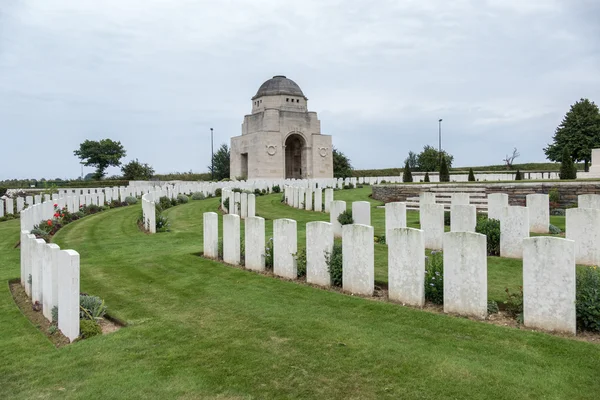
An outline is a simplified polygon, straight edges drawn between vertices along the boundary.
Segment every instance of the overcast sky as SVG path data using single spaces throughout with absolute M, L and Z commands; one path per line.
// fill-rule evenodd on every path
M 418 151 L 427 143 L 437 147 L 439 118 L 443 118 L 443 148 L 455 156 L 455 166 L 498 164 L 516 146 L 522 155 L 517 162 L 545 161 L 543 150 L 570 105 L 584 96 L 600 103 L 600 0 L 382 0 L 372 1 L 360 0 L 208 0 L 0 0 L 0 178 L 73 178 L 80 175 L 79 161 L 72 153 L 84 139 L 110 138 L 122 142 L 128 153 L 125 161 L 137 158 L 154 166 L 158 173 L 193 171 L 204 172 L 210 161 L 210 129 L 215 129 L 215 147 L 240 134 L 244 115 L 251 111 L 251 98 L 263 81 L 281 73 L 298 83 L 309 100 L 309 110 L 318 112 L 323 134 L 333 135 L 333 144 L 350 157 L 355 168 L 400 167 L 409 150 Z M 120 172 L 113 167 L 108 174 Z

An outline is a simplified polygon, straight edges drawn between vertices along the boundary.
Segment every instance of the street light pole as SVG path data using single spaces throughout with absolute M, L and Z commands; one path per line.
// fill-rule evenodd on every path
M 439 122 L 439 146 L 440 168 L 441 166 L 442 157 L 441 142 L 441 127 L 442 119 L 439 119 L 438 124 Z
M 210 128 L 211 134 L 211 180 L 214 180 L 214 156 L 213 137 L 213 128 Z

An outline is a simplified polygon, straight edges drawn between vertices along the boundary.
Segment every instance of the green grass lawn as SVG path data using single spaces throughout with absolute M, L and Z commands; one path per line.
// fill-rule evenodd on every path
M 202 213 L 216 210 L 218 199 L 191 202 L 166 211 L 173 231 L 149 236 L 136 229 L 140 206 L 115 209 L 72 223 L 59 232 L 54 241 L 63 248 L 73 248 L 81 253 L 81 290 L 104 298 L 112 315 L 128 322 L 129 326 L 109 335 L 95 337 L 57 350 L 14 306 L 6 281 L 19 276 L 18 221 L 0 222 L 0 322 L 0 398 L 167 399 L 285 399 L 472 398 L 511 399 L 520 398 L 595 399 L 600 389 L 600 345 L 420 311 L 394 304 L 358 298 L 277 279 L 228 266 L 195 256 L 202 248 Z M 299 221 L 299 241 L 304 240 L 304 222 L 329 219 L 327 215 L 296 210 L 279 204 L 280 194 L 258 198 L 257 213 L 268 219 L 290 217 Z M 520 263 L 499 259 L 498 263 L 489 262 L 489 279 L 510 283 L 520 271 Z M 350 201 L 366 198 L 364 190 L 336 192 L 336 198 Z M 383 210 L 372 209 L 376 232 L 383 233 Z M 377 280 L 385 280 L 385 263 L 377 261 Z M 385 246 L 377 245 L 377 256 L 386 255 Z M 411 214 L 409 220 L 413 227 L 418 218 Z

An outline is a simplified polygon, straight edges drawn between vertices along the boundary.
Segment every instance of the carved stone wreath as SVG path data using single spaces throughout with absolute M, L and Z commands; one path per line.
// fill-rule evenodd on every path
M 326 157 L 328 152 L 328 148 L 326 147 L 319 147 L 319 155 L 322 157 Z
M 267 145 L 266 148 L 268 150 L 266 150 L 269 155 L 272 156 L 276 154 L 277 150 L 275 145 Z

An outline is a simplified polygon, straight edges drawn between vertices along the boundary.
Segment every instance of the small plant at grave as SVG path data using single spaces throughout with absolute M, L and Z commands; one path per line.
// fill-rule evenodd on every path
M 341 243 L 334 243 L 331 253 L 325 252 L 325 259 L 331 279 L 331 285 L 341 287 L 342 283 L 343 256 L 342 247 Z
M 80 335 L 81 339 L 87 339 L 94 336 L 101 335 L 102 331 L 100 325 L 94 320 L 85 319 L 80 321 Z
M 554 187 L 548 193 L 549 198 L 549 202 L 554 203 L 558 203 L 560 200 L 560 194 L 558 190 L 558 188 Z
M 430 182 L 430 178 L 428 173 L 427 171 L 424 177 L 424 182 L 428 183 Z
M 596 266 L 591 266 L 577 271 L 576 278 L 576 318 L 578 328 L 582 330 L 600 332 L 600 269 Z
M 157 206 L 160 206 L 161 211 L 163 211 L 167 209 L 172 207 L 171 199 L 166 196 L 163 196 L 159 198 L 159 200 Z
M 474 173 L 472 168 L 469 168 L 468 179 L 468 181 L 472 182 L 476 181 Z
M 519 169 L 516 172 L 515 177 L 515 181 L 520 180 L 522 180 L 522 175 Z
M 281 191 L 281 187 L 278 185 L 274 185 L 272 188 L 272 192 L 275 193 L 280 193 Z
M 178 200 L 175 196 L 175 198 L 170 199 L 171 205 L 173 207 L 178 205 L 179 203 L 178 204 Z
M 30 232 L 31 234 L 36 236 L 36 238 L 41 239 L 48 241 L 50 237 L 49 233 L 42 229 L 39 229 L 36 225 Z
M 551 224 L 549 224 L 549 233 L 554 234 L 561 234 L 562 232 L 562 230 L 556 226 Z
M 80 295 L 80 319 L 88 319 L 93 320 L 102 319 L 106 313 L 107 307 L 102 299 L 96 296 Z
M 177 203 L 180 204 L 185 204 L 189 202 L 189 197 L 184 194 L 179 194 L 177 197 Z
M 357 183 L 356 188 L 363 188 L 364 187 L 363 184 L 358 184 Z
M 156 225 L 155 223 L 156 232 L 167 232 L 169 227 L 170 226 L 168 217 L 165 216 L 160 212 L 156 214 Z
M 490 300 L 489 300 L 487 304 L 487 308 L 488 314 L 497 314 L 499 311 L 498 303 L 496 301 Z
M 296 259 L 297 271 L 297 277 L 300 278 L 304 276 L 306 276 L 307 256 L 306 252 L 306 248 L 303 247 L 298 250 L 294 255 L 295 261 Z
M 222 239 L 219 239 L 218 244 L 218 259 L 222 261 L 223 259 L 224 252 L 223 247 L 223 243 Z
M 274 263 L 273 246 L 273 238 L 271 237 L 268 241 L 265 247 L 265 266 L 267 270 L 273 270 Z
M 519 286 L 517 291 L 510 292 L 509 288 L 506 288 L 505 290 L 507 297 L 504 303 L 506 312 L 512 317 L 517 319 L 518 324 L 523 324 L 523 287 Z
M 254 191 L 254 194 L 256 197 L 261 196 L 263 195 L 262 191 L 260 189 L 256 188 Z
M 351 183 L 348 184 L 343 186 L 344 189 L 354 189 L 354 185 Z
M 385 234 L 382 234 L 382 235 L 374 237 L 374 242 L 380 244 L 386 244 L 386 238 Z
M 433 251 L 428 258 L 427 256 L 425 276 L 425 299 L 435 304 L 443 304 L 443 254 L 440 252 Z
M 341 225 L 345 225 L 352 224 L 354 223 L 351 210 L 345 210 L 337 217 L 338 221 Z
M 245 266 L 245 242 L 244 237 L 240 236 L 240 264 L 241 266 Z
M 386 180 L 382 180 L 381 179 L 380 184 L 384 184 L 388 182 Z
M 57 323 L 58 321 L 58 306 L 54 306 L 51 311 L 51 315 L 52 323 Z
M 192 200 L 203 200 L 207 197 L 201 192 L 196 192 L 191 195 Z
M 226 198 L 223 203 L 223 207 L 229 212 L 231 211 L 229 208 L 229 198 Z
M 444 225 L 446 226 L 450 226 L 451 224 L 451 212 L 449 211 L 444 211 Z
M 477 220 L 475 232 L 486 235 L 487 247 L 487 256 L 500 256 L 500 221 L 495 219 L 489 219 L 485 216 L 480 216 Z
M 53 335 L 58 331 L 58 327 L 54 324 L 48 327 L 48 334 Z
M 222 193 L 222 189 L 221 188 L 217 188 L 215 191 L 215 197 L 221 197 Z
M 132 205 L 137 203 L 137 198 L 133 196 L 127 196 L 125 199 L 125 203 L 129 204 L 127 205 Z

